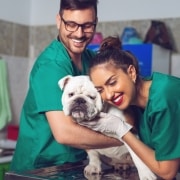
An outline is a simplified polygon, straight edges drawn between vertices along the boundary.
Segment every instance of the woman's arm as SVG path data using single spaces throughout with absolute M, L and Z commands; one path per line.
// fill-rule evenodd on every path
M 65 116 L 63 111 L 50 111 L 45 113 L 48 120 L 50 126 L 54 137 L 58 143 L 64 144 L 78 148 L 85 149 L 90 149 L 103 148 L 121 145 L 124 144 L 114 138 L 108 137 L 100 133 L 98 133 L 87 128 L 79 125 L 74 122 L 73 121 L 70 116 Z
M 169 180 L 173 179 L 176 175 L 178 171 L 180 164 L 180 159 L 176 159 L 164 161 L 157 161 L 155 158 L 155 154 L 154 150 L 153 150 L 140 141 L 135 135 L 130 132 L 129 132 L 122 137 L 123 141 L 126 142 L 137 155 L 153 172 L 159 176 L 164 179 Z

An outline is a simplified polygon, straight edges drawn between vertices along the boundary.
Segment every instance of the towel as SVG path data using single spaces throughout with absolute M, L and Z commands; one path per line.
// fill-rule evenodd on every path
M 11 120 L 11 111 L 10 104 L 9 91 L 8 86 L 7 69 L 6 62 L 4 60 L 0 59 L 0 129 L 3 129 Z

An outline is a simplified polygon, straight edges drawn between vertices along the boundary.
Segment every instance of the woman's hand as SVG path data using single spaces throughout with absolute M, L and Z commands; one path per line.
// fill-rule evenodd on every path
M 101 112 L 98 117 L 93 120 L 89 121 L 83 121 L 83 124 L 80 124 L 87 127 L 95 131 L 98 131 L 104 134 L 108 134 L 108 136 L 111 136 L 116 138 L 122 141 L 122 137 L 129 131 L 131 130 L 132 126 L 129 124 L 125 122 L 124 117 L 121 117 L 115 116 L 111 114 Z

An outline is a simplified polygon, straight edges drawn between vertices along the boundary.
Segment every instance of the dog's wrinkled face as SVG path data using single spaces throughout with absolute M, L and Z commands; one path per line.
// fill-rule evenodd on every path
M 77 122 L 80 122 L 84 120 L 92 120 L 102 109 L 103 104 L 99 93 L 97 91 L 93 84 L 90 80 L 88 76 L 69 76 L 69 75 L 59 80 L 58 84 L 61 89 L 64 90 L 62 97 L 63 110 L 65 114 L 65 115 L 69 115 L 73 117 Z

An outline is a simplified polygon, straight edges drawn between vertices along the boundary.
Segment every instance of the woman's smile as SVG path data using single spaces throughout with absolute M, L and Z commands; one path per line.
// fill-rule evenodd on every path
M 120 106 L 122 104 L 123 100 L 123 94 L 122 93 L 117 96 L 112 98 L 112 100 L 111 100 L 113 104 L 117 105 L 115 106 Z

